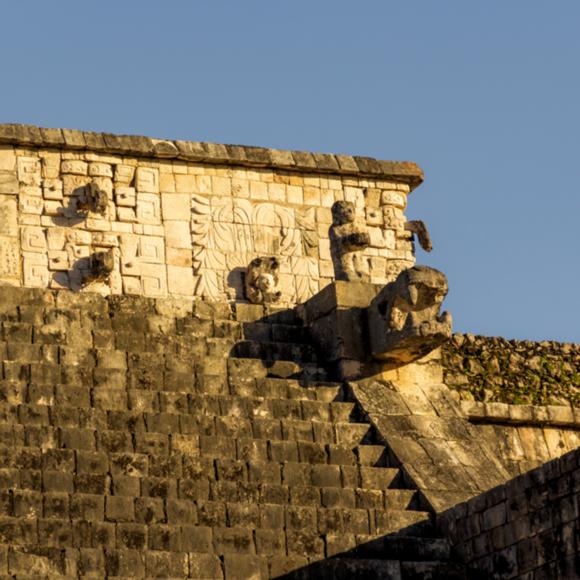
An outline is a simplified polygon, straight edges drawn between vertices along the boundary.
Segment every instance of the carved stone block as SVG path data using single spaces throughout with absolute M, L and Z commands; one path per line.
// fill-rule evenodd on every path
M 40 197 L 25 195 L 20 195 L 18 199 L 19 199 L 19 210 L 21 214 L 42 215 L 44 206 L 43 199 Z
M 43 228 L 31 226 L 26 226 L 21 228 L 21 238 L 22 250 L 26 252 L 45 253 L 47 248 L 45 232 Z
M 127 186 L 116 186 L 115 189 L 115 198 L 117 206 L 128 207 L 136 207 L 136 192 L 135 188 Z
M 165 296 L 167 292 L 166 269 L 164 265 L 149 264 L 141 264 L 141 285 L 143 295 L 152 297 Z
M 159 193 L 159 173 L 157 169 L 145 167 L 137 167 L 135 175 L 135 183 L 137 191 L 141 193 Z
M 135 172 L 135 167 L 132 166 L 119 164 L 120 165 L 116 165 L 115 170 L 114 179 L 116 183 L 129 184 L 133 181 L 134 176 Z
M 20 276 L 20 250 L 17 238 L 4 236 L 0 236 L 0 278 L 5 279 L 18 279 Z
M 17 168 L 19 182 L 24 185 L 40 186 L 41 182 L 41 170 L 40 159 L 33 157 L 18 157 Z
M 279 274 L 280 264 L 277 258 L 273 257 L 258 257 L 251 261 L 246 271 L 245 278 L 245 290 L 246 298 L 251 302 L 257 304 L 272 303 L 280 301 L 282 293 L 279 287 Z
M 160 196 L 150 193 L 137 193 L 136 212 L 136 216 L 139 223 L 146 224 L 161 224 L 160 201 Z
M 144 236 L 139 236 L 138 251 L 137 255 L 141 263 L 162 264 L 165 262 L 164 249 L 164 240 L 162 237 Z
M 115 262 L 113 250 L 98 251 L 90 255 L 89 262 L 89 268 L 82 278 L 82 287 L 94 282 L 108 282 L 110 276 L 113 271 Z
M 385 286 L 372 302 L 367 311 L 370 344 L 372 356 L 394 367 L 406 364 L 424 356 L 439 346 L 451 336 L 451 315 L 446 312 L 439 314 L 440 306 L 447 293 L 447 280 L 443 273 L 425 266 L 416 266 L 401 272 L 395 281 Z
M 106 191 L 102 189 L 96 181 L 92 181 L 84 187 L 84 194 L 77 202 L 76 208 L 78 212 L 86 214 L 90 212 L 96 213 L 102 216 L 105 216 L 108 208 L 109 201 L 109 197 Z
M 23 263 L 24 285 L 28 287 L 39 287 L 44 288 L 48 286 L 50 275 L 48 268 L 48 257 L 46 254 L 23 252 Z
M 61 173 L 65 174 L 82 175 L 87 175 L 88 171 L 88 167 L 87 163 L 81 160 L 63 160 L 61 164 Z
M 18 236 L 18 231 L 17 203 L 15 196 L 0 195 L 0 236 Z

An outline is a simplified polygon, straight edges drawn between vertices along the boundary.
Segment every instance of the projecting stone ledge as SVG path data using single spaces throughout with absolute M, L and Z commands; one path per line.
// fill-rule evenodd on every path
M 65 129 L 45 128 L 31 125 L 13 124 L 0 124 L 0 144 L 87 150 L 106 153 L 181 160 L 215 164 L 226 164 L 251 167 L 266 167 L 289 171 L 358 176 L 395 181 L 407 184 L 412 190 L 423 182 L 423 172 L 416 163 L 404 161 L 386 161 L 367 157 L 329 154 L 282 150 L 260 147 L 232 145 L 177 140 L 173 141 L 139 136 L 130 136 Z

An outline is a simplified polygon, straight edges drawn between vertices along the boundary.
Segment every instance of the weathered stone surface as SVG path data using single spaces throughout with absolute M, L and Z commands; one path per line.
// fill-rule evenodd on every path
M 246 270 L 244 280 L 245 294 L 248 300 L 255 304 L 262 304 L 279 302 L 283 292 L 279 288 L 279 276 L 280 264 L 278 259 L 274 257 L 258 257 L 251 261 Z
M 451 336 L 451 315 L 446 312 L 439 314 L 440 305 L 447 293 L 447 280 L 441 272 L 424 266 L 417 266 L 402 272 L 396 281 L 386 286 L 372 302 L 367 312 L 367 316 L 372 356 L 394 367 L 409 363 L 421 358 L 440 345 Z

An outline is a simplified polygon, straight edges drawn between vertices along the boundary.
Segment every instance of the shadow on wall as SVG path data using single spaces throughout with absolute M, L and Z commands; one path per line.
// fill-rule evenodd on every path
M 258 359 L 262 361 L 268 377 L 275 378 L 296 380 L 303 386 L 310 386 L 314 383 L 328 381 L 328 374 L 322 358 L 317 350 L 313 345 L 309 328 L 303 325 L 301 318 L 297 314 L 295 309 L 276 310 L 254 321 L 245 322 L 241 323 L 243 338 L 235 344 L 229 353 L 229 357 L 241 358 Z
M 466 573 L 462 565 L 452 560 L 448 542 L 443 539 L 434 537 L 434 525 L 430 519 L 401 528 L 396 532 L 387 534 L 368 541 L 361 541 L 355 548 L 337 553 L 331 556 L 289 572 L 272 576 L 279 580 L 318 580 L 322 578 L 337 580 L 399 580 L 403 579 L 456 580 L 486 580 L 489 576 L 475 572 Z M 337 545 L 346 538 L 338 532 L 336 536 Z M 365 536 L 358 536 L 357 540 L 362 540 Z

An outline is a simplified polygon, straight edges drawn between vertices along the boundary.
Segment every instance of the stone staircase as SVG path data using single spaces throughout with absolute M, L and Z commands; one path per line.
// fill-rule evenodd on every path
M 422 511 L 419 496 L 396 466 L 344 386 L 330 381 L 293 312 L 271 313 L 255 321 L 241 308 L 233 313 L 227 305 L 208 306 L 202 302 L 193 315 L 170 317 L 149 300 L 55 297 L 55 302 L 39 301 L 31 291 L 9 304 L 2 313 L 0 405 L 0 578 L 56 576 L 214 578 L 464 578 L 450 562 L 448 542 L 435 536 L 429 512 Z

